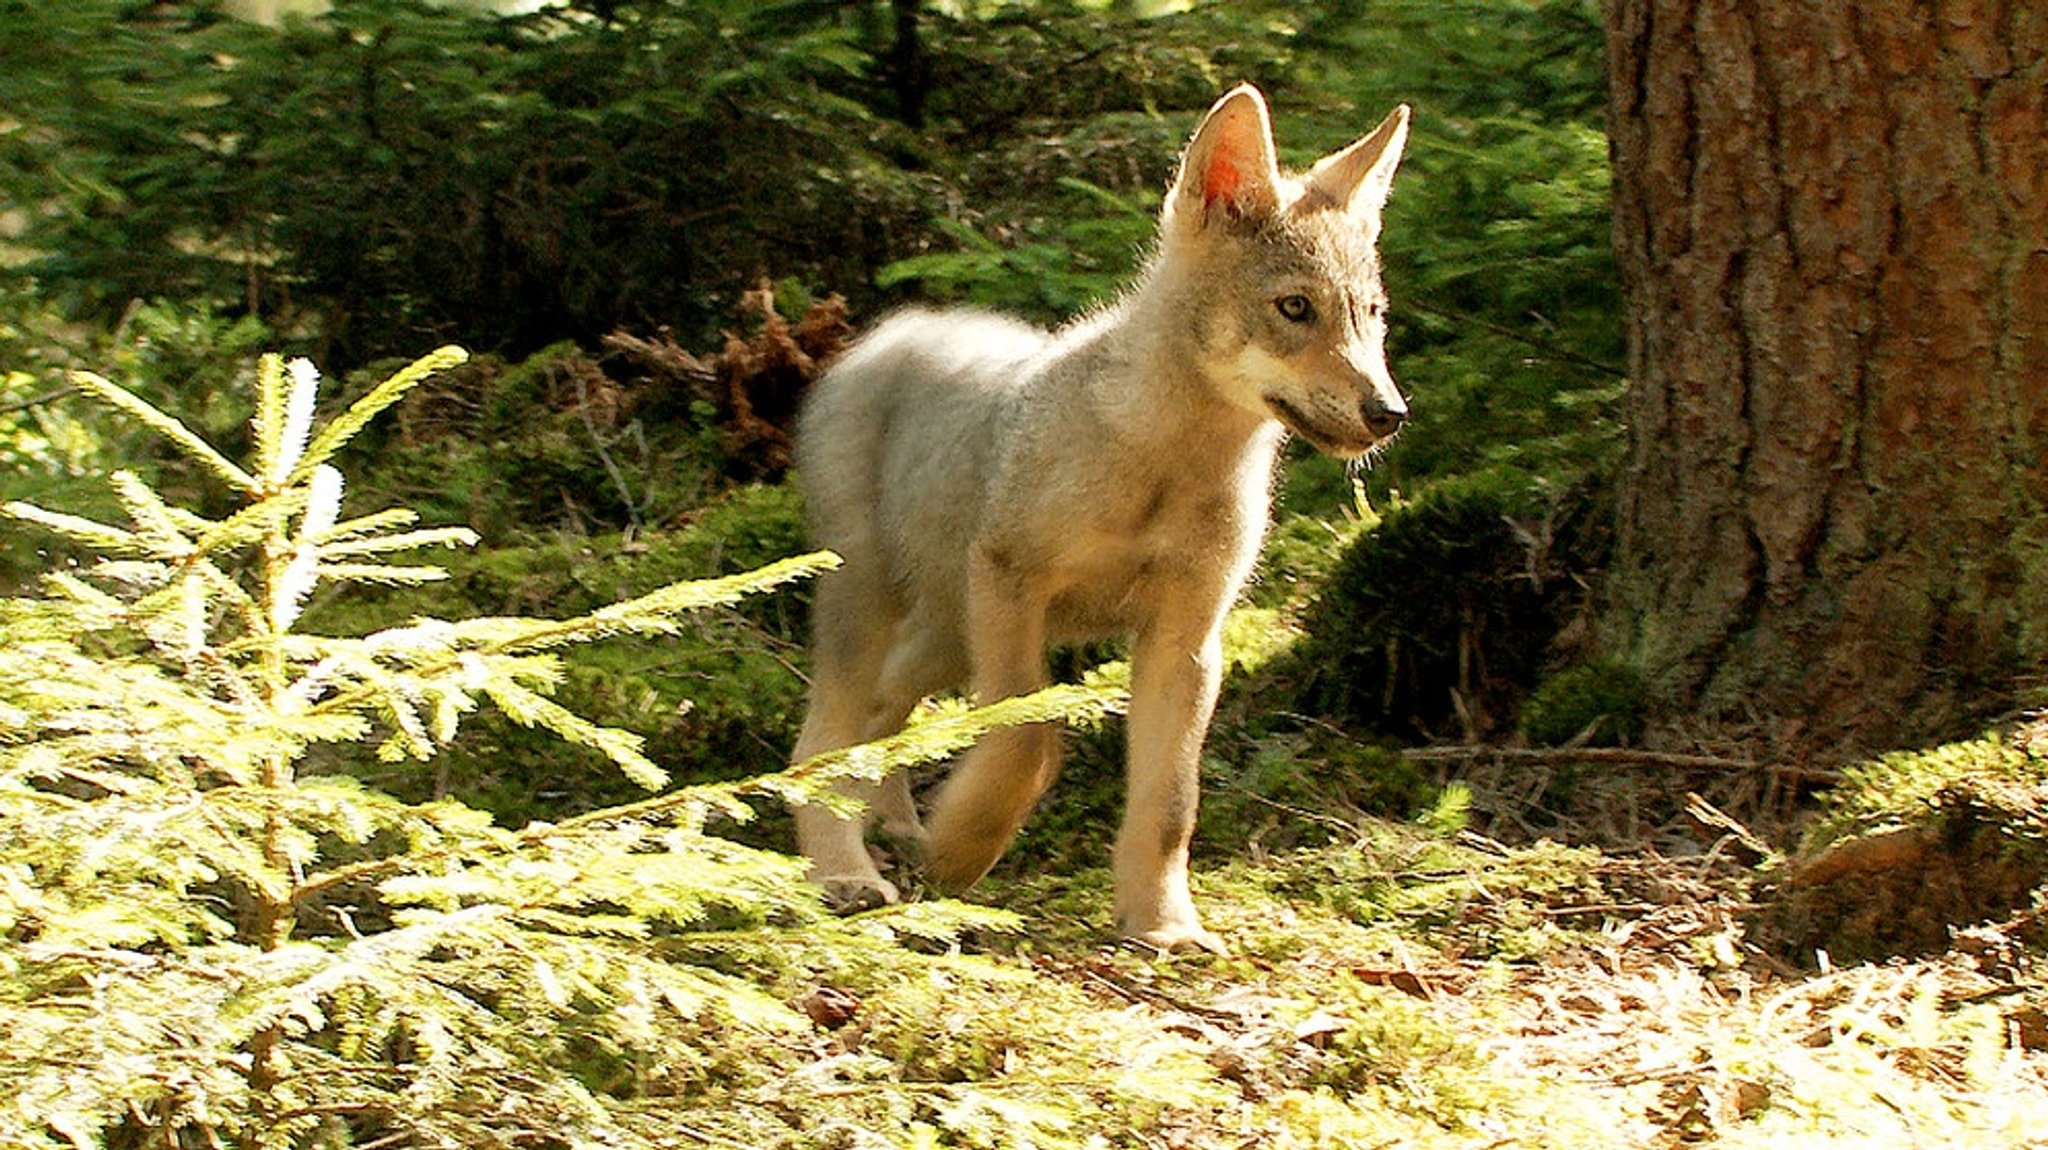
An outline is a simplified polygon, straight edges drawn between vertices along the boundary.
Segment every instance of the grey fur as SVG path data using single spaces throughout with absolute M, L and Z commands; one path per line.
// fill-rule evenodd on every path
M 1192 139 L 1163 213 L 1158 250 L 1137 282 L 1114 304 L 1053 334 L 975 310 L 902 312 L 879 325 L 819 381 L 799 421 L 798 454 L 817 542 L 847 561 L 818 586 L 811 700 L 796 759 L 892 733 L 924 695 L 963 687 L 990 701 L 1043 687 L 1047 645 L 1115 633 L 1134 637 L 1126 811 L 1115 849 L 1117 921 L 1123 934 L 1161 948 L 1223 947 L 1200 923 L 1187 887 L 1187 850 L 1196 808 L 1197 762 L 1220 680 L 1222 619 L 1250 574 L 1264 532 L 1275 454 L 1289 428 L 1330 453 L 1353 458 L 1383 443 L 1407 412 L 1385 364 L 1377 240 L 1380 211 L 1405 138 L 1408 110 L 1399 107 L 1376 131 L 1294 179 L 1278 172 L 1263 97 L 1243 86 L 1218 101 Z M 1057 769 L 1057 732 L 1029 726 L 990 734 L 967 753 L 938 794 L 925 835 L 904 778 L 855 789 L 887 832 L 926 848 L 929 874 L 951 888 L 971 886 L 1000 855 Z M 864 847 L 865 821 L 806 806 L 797 811 L 799 839 L 816 879 L 843 905 L 872 905 L 899 897 Z

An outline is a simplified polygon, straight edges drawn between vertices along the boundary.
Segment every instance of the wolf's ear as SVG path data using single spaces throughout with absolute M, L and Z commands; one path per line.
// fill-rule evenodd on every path
M 1186 219 L 1199 225 L 1213 220 L 1252 222 L 1268 216 L 1278 207 L 1280 178 L 1267 105 L 1257 89 L 1247 84 L 1238 86 L 1219 99 L 1201 123 L 1183 155 L 1181 167 L 1168 200 L 1174 220 Z
M 1405 145 L 1410 117 L 1410 106 L 1403 104 L 1390 113 L 1372 133 L 1318 161 L 1308 173 L 1306 194 L 1300 204 L 1300 208 L 1339 207 L 1354 213 L 1377 212 L 1384 206 Z

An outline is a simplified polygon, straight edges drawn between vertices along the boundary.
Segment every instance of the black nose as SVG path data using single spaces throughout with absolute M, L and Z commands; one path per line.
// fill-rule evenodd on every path
M 1362 408 L 1364 422 L 1373 435 L 1380 438 L 1387 438 L 1396 433 L 1409 415 L 1404 403 L 1391 405 L 1374 398 L 1366 400 Z

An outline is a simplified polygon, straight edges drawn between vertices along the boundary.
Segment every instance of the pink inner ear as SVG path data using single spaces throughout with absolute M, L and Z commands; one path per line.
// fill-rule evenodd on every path
M 1243 171 L 1226 155 L 1219 154 L 1212 157 L 1204 174 L 1204 207 L 1212 206 L 1220 199 L 1234 201 L 1243 182 Z

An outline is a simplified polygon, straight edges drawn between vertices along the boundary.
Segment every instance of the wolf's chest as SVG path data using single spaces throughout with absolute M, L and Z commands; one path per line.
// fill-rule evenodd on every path
M 1164 486 L 1151 490 L 1139 489 L 1072 516 L 1060 529 L 1053 552 L 1059 557 L 1050 578 L 1056 589 L 1051 600 L 1052 631 L 1060 638 L 1085 638 L 1139 627 L 1165 603 L 1234 598 L 1254 559 L 1265 522 L 1265 492 L 1230 489 L 1187 491 Z

